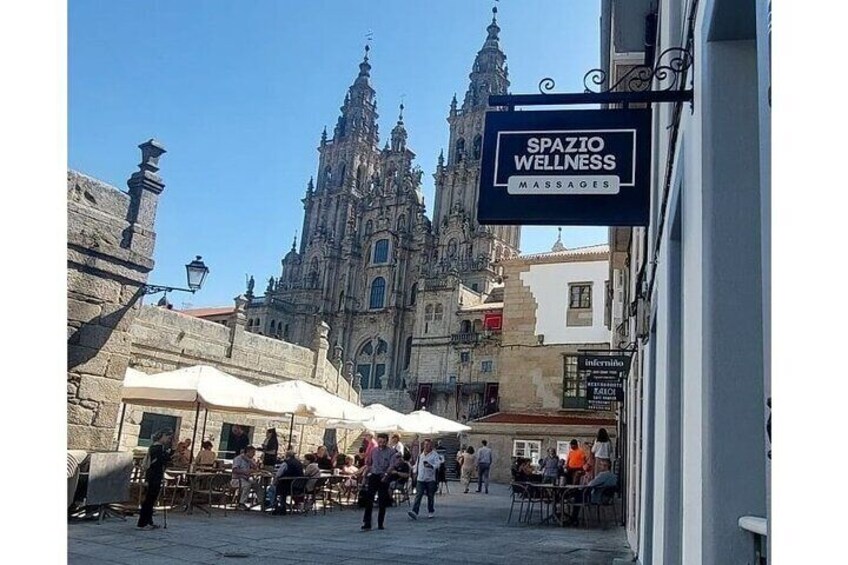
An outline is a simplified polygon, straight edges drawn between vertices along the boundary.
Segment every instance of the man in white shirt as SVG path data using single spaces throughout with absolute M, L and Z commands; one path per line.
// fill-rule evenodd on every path
M 415 465 L 415 470 L 417 477 L 416 495 L 412 510 L 407 513 L 412 520 L 417 520 L 418 514 L 420 509 L 421 501 L 425 493 L 427 496 L 428 518 L 434 518 L 434 500 L 437 487 L 437 482 L 436 471 L 443 462 L 443 458 L 434 450 L 430 439 L 424 439 L 423 451 L 420 454 Z
M 493 462 L 492 451 L 487 444 L 487 440 L 482 440 L 482 445 L 477 452 L 477 464 L 478 480 L 477 493 L 480 493 L 484 483 L 485 483 L 485 493 L 488 494 L 490 468 Z
M 239 507 L 243 509 L 247 509 L 247 502 L 250 492 L 254 487 L 254 482 L 252 479 L 252 473 L 258 469 L 258 464 L 254 461 L 255 449 L 253 446 L 248 446 L 243 453 L 237 456 L 233 461 L 231 486 L 239 488 L 240 493 L 239 500 Z
M 403 444 L 401 443 L 399 434 L 394 433 L 391 437 L 389 444 L 389 448 L 390 447 L 396 450 L 401 458 L 402 460 L 404 457 L 404 451 L 405 449 Z

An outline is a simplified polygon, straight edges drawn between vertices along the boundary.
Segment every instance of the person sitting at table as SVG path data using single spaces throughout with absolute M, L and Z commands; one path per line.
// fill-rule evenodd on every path
M 303 472 L 305 477 L 310 479 L 307 483 L 306 488 L 307 492 L 311 492 L 313 490 L 318 478 L 321 474 L 321 470 L 318 464 L 316 455 L 308 452 L 304 457 L 306 464 Z
M 389 472 L 390 482 L 389 487 L 390 493 L 396 490 L 405 490 L 406 485 L 411 473 L 411 467 L 409 463 L 410 455 L 407 449 L 406 457 L 402 458 Z
M 329 455 L 325 446 L 321 445 L 317 449 L 315 456 L 317 465 L 320 470 L 325 471 L 333 471 L 333 464 L 332 459 Z
M 278 468 L 275 476 L 276 486 L 276 497 L 277 501 L 272 514 L 277 515 L 283 515 L 287 513 L 286 500 L 291 492 L 292 479 L 298 477 L 304 477 L 304 472 L 303 465 L 297 458 L 294 451 L 290 449 L 286 451 L 285 458 Z
M 358 468 L 364 467 L 365 461 L 365 456 L 366 448 L 363 446 L 358 449 L 358 453 L 354 457 L 354 465 Z
M 552 447 L 548 449 L 547 455 L 541 462 L 540 466 L 542 471 L 543 483 L 551 484 L 555 484 L 558 478 L 560 463 L 560 459 L 557 454 L 555 448 Z
M 207 440 L 201 443 L 201 450 L 197 455 L 195 459 L 196 465 L 200 467 L 210 467 L 214 466 L 217 459 L 216 453 L 212 450 L 213 446 L 212 442 Z
M 247 503 L 250 492 L 255 486 L 252 475 L 259 467 L 254 458 L 256 453 L 255 447 L 251 446 L 247 446 L 242 454 L 237 456 L 233 461 L 231 486 L 239 489 L 239 502 L 238 507 L 241 509 L 248 509 Z
M 347 477 L 345 480 L 343 485 L 346 493 L 351 491 L 358 486 L 357 477 L 359 473 L 359 468 L 354 463 L 354 458 L 351 456 L 345 456 L 344 466 L 340 470 L 342 475 Z
M 177 443 L 176 447 L 170 462 L 170 467 L 187 468 L 190 462 L 190 452 L 187 444 L 190 444 L 190 440 L 185 440 Z
M 586 500 L 586 492 L 591 492 L 590 500 L 594 504 L 600 503 L 603 492 L 606 488 L 610 488 L 617 487 L 618 483 L 617 476 L 609 470 L 605 470 L 598 473 L 593 480 L 588 483 L 587 488 L 575 489 L 571 491 L 566 491 L 567 500 L 578 503 Z M 565 523 L 567 525 L 577 525 L 581 506 L 573 504 L 569 518 Z
M 583 468 L 586 463 L 586 458 L 579 446 L 579 442 L 575 439 L 570 440 L 570 449 L 567 456 L 566 463 L 566 474 L 568 484 L 580 484 L 580 480 L 584 472 Z

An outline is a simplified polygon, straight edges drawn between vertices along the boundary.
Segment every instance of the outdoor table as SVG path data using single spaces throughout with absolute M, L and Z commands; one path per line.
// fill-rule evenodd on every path
M 205 470 L 198 471 L 186 471 L 185 474 L 188 485 L 188 491 L 184 502 L 181 509 L 188 514 L 192 514 L 194 508 L 198 508 L 211 516 L 211 512 L 206 506 L 196 495 L 202 491 L 211 492 L 213 479 L 217 477 L 229 474 L 223 471 Z M 206 489 L 202 488 L 206 485 Z
M 588 488 L 588 485 L 559 485 L 548 483 L 526 483 L 528 487 L 538 489 L 542 492 L 548 492 L 553 503 L 554 511 L 544 518 L 541 523 L 546 523 L 554 519 L 558 519 L 560 525 L 564 525 L 567 518 L 566 509 L 568 501 L 567 492 Z M 559 503 L 560 509 L 559 515 L 557 515 L 556 508 Z

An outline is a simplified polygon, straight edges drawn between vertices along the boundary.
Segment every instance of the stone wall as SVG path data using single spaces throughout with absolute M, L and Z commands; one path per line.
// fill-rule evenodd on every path
M 165 151 L 156 141 L 141 143 L 142 163 L 128 181 L 129 194 L 76 171 L 68 171 L 67 182 L 68 229 L 67 236 L 68 355 L 67 396 L 69 449 L 111 450 L 113 431 L 118 413 L 121 382 L 130 359 L 130 327 L 137 313 L 141 290 L 153 266 L 152 258 L 155 236 L 153 229 L 158 198 L 165 186 L 158 174 L 158 159 Z
M 148 306 L 142 307 L 130 329 L 132 367 L 147 373 L 155 373 L 200 364 L 211 365 L 227 373 L 259 386 L 297 379 L 308 382 L 355 403 L 359 403 L 359 394 L 340 373 L 340 363 L 328 360 L 327 324 L 321 324 L 316 330 L 312 349 L 246 331 L 244 308 L 247 300 L 239 295 L 236 299 L 236 308 L 227 326 L 163 308 Z M 270 418 L 215 412 L 207 414 L 200 412 L 197 440 L 211 439 L 217 451 L 221 440 L 221 430 L 224 423 L 247 425 L 255 429 L 251 442 L 257 445 L 262 443 L 265 428 L 274 427 L 280 435 L 281 450 L 288 442 L 291 421 L 290 417 Z M 119 445 L 123 448 L 135 448 L 138 443 L 139 427 L 144 412 L 176 416 L 178 420 L 178 437 L 191 439 L 194 429 L 195 413 L 154 407 L 128 406 Z M 324 427 L 303 425 L 296 419 L 291 441 L 294 447 L 305 453 L 323 443 Z M 340 431 L 337 440 L 346 447 L 345 436 L 352 440 L 356 433 Z M 204 417 L 206 421 L 205 434 L 202 433 Z

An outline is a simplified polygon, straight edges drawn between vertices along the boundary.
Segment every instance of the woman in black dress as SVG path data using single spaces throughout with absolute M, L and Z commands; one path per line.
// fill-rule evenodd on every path
M 277 462 L 278 447 L 279 447 L 277 434 L 275 428 L 271 428 L 267 430 L 265 440 L 262 445 L 263 457 L 263 465 L 268 466 L 275 466 Z
M 166 466 L 170 461 L 173 452 L 171 446 L 173 431 L 169 429 L 165 429 L 154 434 L 153 439 L 154 443 L 150 447 L 143 463 L 147 488 L 146 495 L 140 510 L 137 527 L 147 529 L 156 529 L 160 526 L 154 524 L 152 519 L 154 506 L 160 492 Z

